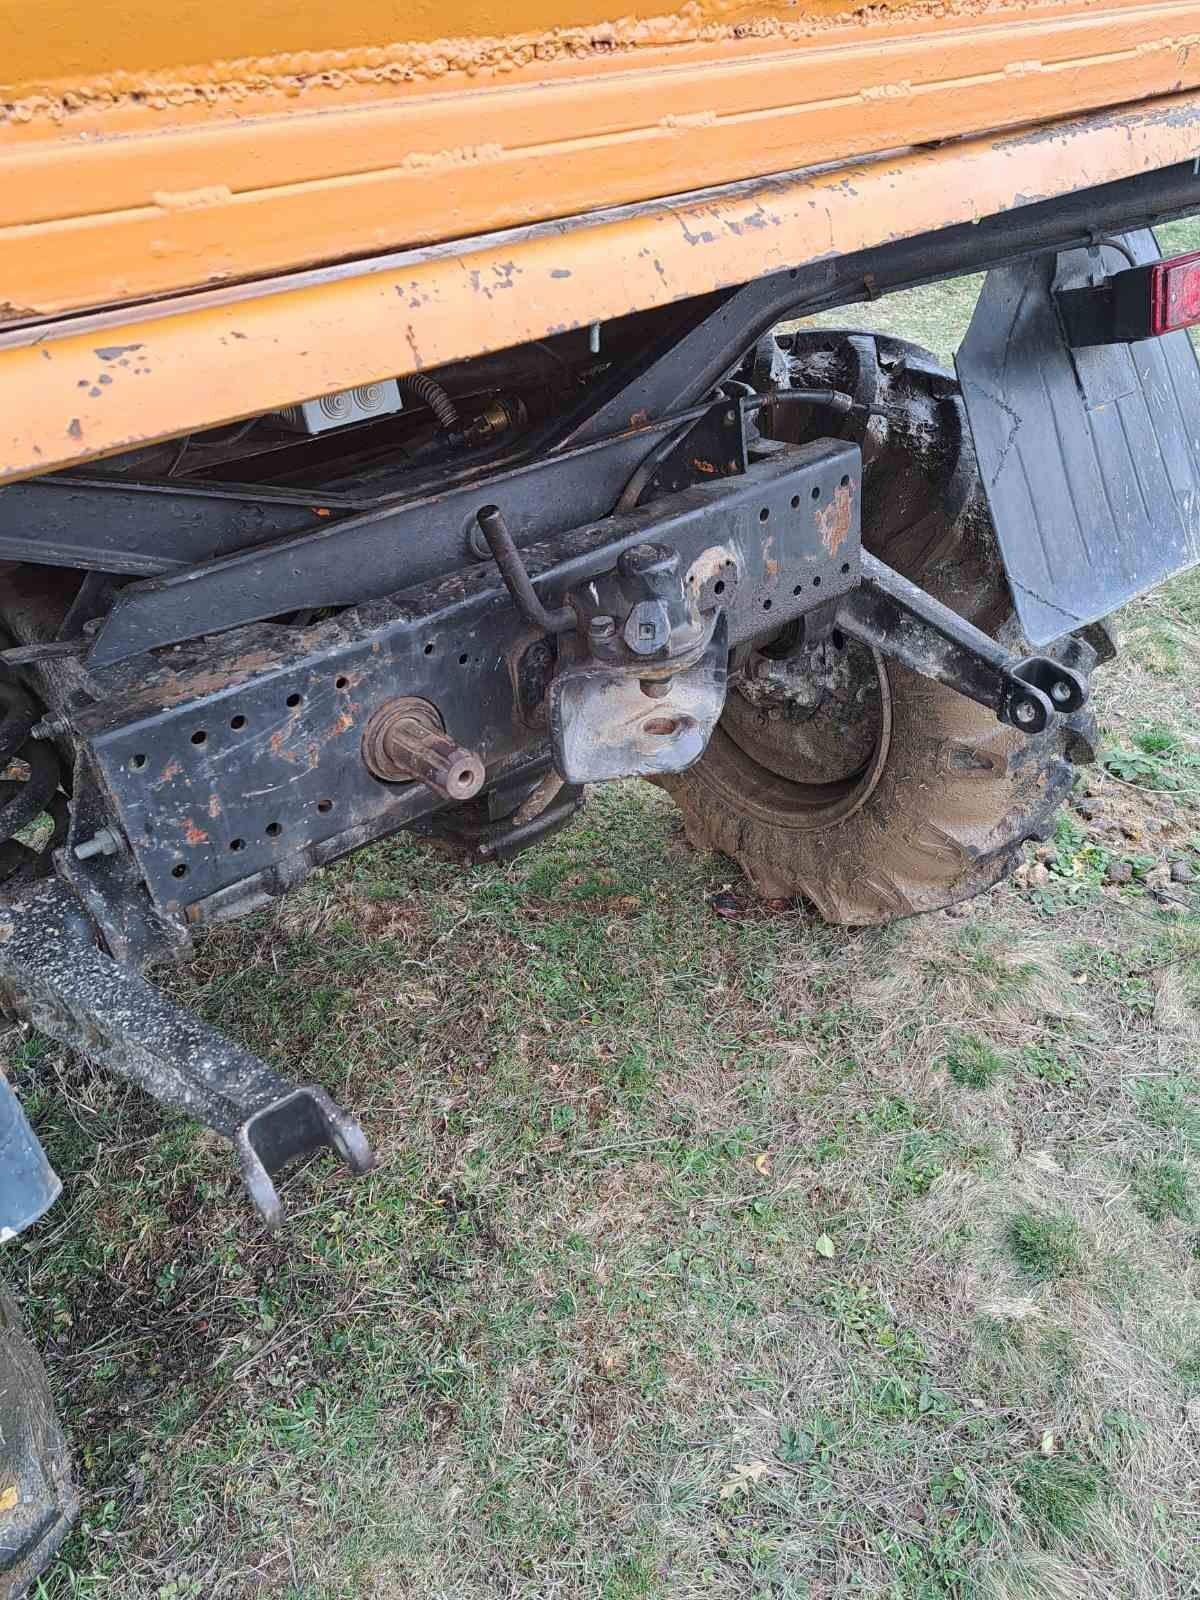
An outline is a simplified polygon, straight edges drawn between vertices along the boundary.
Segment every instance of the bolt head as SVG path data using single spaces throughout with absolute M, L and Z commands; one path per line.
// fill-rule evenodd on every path
M 654 655 L 665 649 L 669 642 L 671 633 L 670 617 L 665 604 L 660 601 L 642 601 L 633 607 L 625 623 L 624 634 L 625 643 L 633 653 L 641 655 Z
M 1036 718 L 1036 708 L 1031 701 L 1023 700 L 1017 703 L 1014 712 L 1016 721 L 1022 725 L 1032 724 Z
M 600 614 L 591 618 L 588 627 L 589 638 L 600 641 L 607 640 L 613 637 L 616 632 L 616 624 L 614 618 L 609 615 Z
M 1066 703 L 1071 697 L 1071 686 L 1062 679 L 1054 683 L 1051 688 L 1051 698 L 1058 704 Z
M 121 837 L 113 830 L 103 826 L 91 838 L 76 845 L 74 852 L 77 859 L 86 860 L 98 856 L 109 856 L 117 854 L 122 846 Z

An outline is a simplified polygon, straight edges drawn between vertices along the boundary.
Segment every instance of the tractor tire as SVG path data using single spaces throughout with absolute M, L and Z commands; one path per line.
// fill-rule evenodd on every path
M 0 1285 L 0 1600 L 20 1600 L 58 1551 L 78 1512 L 78 1502 L 71 1480 L 68 1451 L 55 1415 L 43 1364 L 23 1332 L 12 1296 Z
M 1048 837 L 1054 812 L 1073 784 L 1072 764 L 1094 757 L 1094 720 L 1084 710 L 1031 738 L 999 722 L 994 713 L 835 632 L 811 654 L 799 699 L 777 675 L 766 683 L 735 669 L 724 715 L 703 757 L 686 772 L 657 780 L 678 802 L 691 843 L 730 855 L 764 897 L 805 897 L 830 923 L 868 925 L 941 908 L 984 891 L 1012 871 L 1024 840 Z M 852 395 L 854 410 L 836 420 L 781 405 L 763 431 L 778 438 L 838 435 L 860 443 L 864 461 L 863 546 L 1010 648 L 1023 649 L 956 382 L 920 348 L 888 337 L 823 331 L 785 336 L 796 387 L 831 387 Z M 1068 638 L 1049 651 L 1085 675 L 1108 650 L 1094 648 L 1094 636 Z

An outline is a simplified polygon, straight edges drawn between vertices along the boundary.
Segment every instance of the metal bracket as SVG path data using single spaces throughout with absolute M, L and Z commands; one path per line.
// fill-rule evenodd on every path
M 576 642 L 549 687 L 550 724 L 556 766 L 567 782 L 579 784 L 622 777 L 682 771 L 701 756 L 724 708 L 727 681 L 728 627 L 723 608 L 710 598 L 702 612 L 702 589 L 685 581 L 678 549 L 648 541 L 623 551 L 613 571 L 595 578 L 576 595 L 576 609 L 588 618 L 586 651 Z
M 1070 714 L 1082 708 L 1089 695 L 1085 678 L 1058 662 L 1044 657 L 1017 658 L 989 636 L 864 550 L 861 556 L 863 580 L 860 587 L 843 598 L 837 612 L 837 626 L 851 636 L 996 712 L 999 719 L 1030 735 L 1042 731 L 1059 714 Z
M 169 1000 L 133 970 L 99 951 L 91 923 L 65 885 L 49 881 L 0 907 L 0 996 L 12 1009 L 43 1032 L 136 1083 L 159 1100 L 206 1124 L 235 1145 L 246 1189 L 268 1227 L 279 1225 L 283 1209 L 272 1177 L 286 1164 L 327 1146 L 335 1150 L 355 1174 L 371 1170 L 375 1160 L 358 1122 L 315 1086 L 298 1086 L 278 1076 L 267 1064 Z
M 668 677 L 648 678 L 646 664 L 614 665 L 591 658 L 560 670 L 550 688 L 550 715 L 555 764 L 568 783 L 581 784 L 634 775 L 646 776 L 683 771 L 702 756 L 725 705 L 729 647 L 727 621 L 723 611 L 710 618 L 708 640 Z

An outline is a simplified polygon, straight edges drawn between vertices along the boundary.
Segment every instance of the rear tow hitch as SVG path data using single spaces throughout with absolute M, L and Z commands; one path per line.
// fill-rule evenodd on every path
M 925 676 L 944 684 L 968 698 L 995 711 L 998 719 L 1031 736 L 1042 731 L 1059 715 L 1069 715 L 1082 709 L 1088 698 L 1087 680 L 1067 666 L 1046 656 L 1019 657 L 863 549 L 861 585 L 840 599 L 836 624 L 843 632 Z
M 359 1175 L 374 1167 L 374 1157 L 358 1122 L 315 1086 L 299 1086 L 278 1076 L 267 1064 L 165 997 L 132 969 L 100 951 L 93 927 L 72 892 L 59 882 L 46 882 L 0 905 L 0 1001 L 44 1033 L 144 1088 L 157 1099 L 203 1123 L 234 1144 L 249 1197 L 269 1227 L 282 1221 L 282 1205 L 273 1178 L 286 1164 L 329 1146 Z

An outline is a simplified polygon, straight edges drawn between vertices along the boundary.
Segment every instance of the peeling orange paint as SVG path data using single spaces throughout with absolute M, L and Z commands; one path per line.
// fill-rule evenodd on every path
M 1115 112 L 948 143 L 820 171 L 795 173 L 645 205 L 374 259 L 0 334 L 0 483 L 270 410 L 317 395 L 428 368 L 743 282 L 749 277 L 811 263 L 1194 158 L 1200 129 L 1200 92 L 1185 92 Z M 80 271 L 106 278 L 104 251 L 82 259 Z M 91 380 L 100 359 L 115 381 L 102 388 Z M 209 207 L 175 214 L 210 227 Z
M 6 41 L 0 89 L 4 112 L 15 121 L 75 117 L 90 107 L 129 104 L 158 113 L 195 105 L 208 109 L 226 99 L 239 108 L 266 92 L 294 99 L 309 92 L 344 93 L 371 87 L 437 83 L 456 76 L 512 75 L 531 69 L 542 73 L 560 63 L 625 62 L 630 55 L 679 46 L 718 48 L 744 43 L 801 45 L 854 27 L 874 38 L 900 28 L 936 29 L 948 21 L 988 20 L 1034 24 L 1042 17 L 1112 10 L 1109 0 L 873 0 L 689 0 L 672 13 L 628 0 L 614 19 L 605 0 L 574 0 L 567 19 L 556 0 L 514 0 L 508 5 L 467 0 L 404 9 L 405 38 L 395 39 L 396 9 L 391 0 L 360 0 L 340 9 L 315 0 L 295 0 L 284 9 L 268 0 L 247 0 L 237 7 L 185 5 L 184 0 L 120 0 L 106 7 L 103 28 L 82 0 L 40 0 L 37 29 L 27 26 L 27 0 L 0 0 L 0 30 Z
M 192 846 L 197 846 L 209 842 L 209 835 L 194 822 L 193 818 L 185 818 L 183 824 L 184 834 L 188 844 Z

